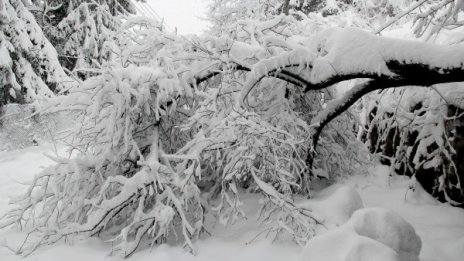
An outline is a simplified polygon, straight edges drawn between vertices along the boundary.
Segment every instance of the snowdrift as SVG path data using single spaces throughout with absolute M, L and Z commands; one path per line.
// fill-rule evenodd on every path
M 421 249 L 422 243 L 411 224 L 394 212 L 390 210 L 378 208 L 365 209 L 357 210 L 345 224 L 325 234 L 316 237 L 309 241 L 303 250 L 300 261 L 323 261 L 327 260 L 338 261 L 370 261 L 374 260 L 381 261 L 419 261 L 419 254 Z
M 314 199 L 306 201 L 300 203 L 300 207 L 312 209 L 314 213 L 317 213 L 319 220 L 324 223 L 324 226 L 329 229 L 332 228 L 337 227 L 347 222 L 355 211 L 363 208 L 364 206 L 361 197 L 357 191 L 350 186 L 346 186 L 334 185 L 319 192 Z

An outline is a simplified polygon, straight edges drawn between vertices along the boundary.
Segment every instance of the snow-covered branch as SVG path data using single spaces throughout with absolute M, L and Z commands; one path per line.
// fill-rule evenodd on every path
M 260 192 L 265 199 L 260 214 L 262 221 L 276 234 L 287 232 L 301 245 L 315 234 L 319 222 L 310 210 L 296 207 L 294 193 L 309 195 L 310 182 L 316 176 L 328 178 L 337 173 L 346 173 L 357 167 L 350 163 L 361 159 L 362 150 L 354 149 L 353 116 L 345 112 L 358 100 L 370 92 L 394 87 L 423 86 L 464 81 L 464 48 L 460 45 L 446 46 L 381 37 L 359 29 L 347 28 L 332 28 L 316 34 L 307 31 L 309 19 L 301 21 L 291 16 L 278 15 L 268 20 L 239 19 L 230 32 L 221 36 L 186 37 L 166 32 L 160 22 L 138 17 L 128 18 L 109 46 L 99 46 L 110 53 L 101 64 L 97 59 L 98 75 L 90 77 L 77 88 L 66 89 L 67 95 L 54 99 L 43 110 L 44 114 L 72 110 L 77 127 L 72 131 L 72 146 L 81 153 L 73 160 L 58 160 L 58 165 L 39 174 L 23 197 L 15 201 L 16 208 L 7 214 L 3 226 L 16 224 L 30 226 L 39 239 L 19 251 L 28 254 L 41 244 L 48 244 L 75 234 L 91 236 L 109 233 L 117 251 L 124 256 L 131 255 L 145 236 L 154 244 L 170 238 L 181 239 L 190 250 L 204 228 L 205 211 L 214 210 L 220 223 L 230 223 L 244 216 L 239 191 Z M 59 22 L 57 36 L 63 37 L 70 32 L 76 40 L 84 40 L 86 51 L 96 50 L 97 38 L 94 18 L 83 4 L 72 16 Z M 355 80 L 359 83 L 341 96 L 336 97 L 328 87 L 348 80 Z M 87 27 L 85 32 L 74 32 L 79 17 Z M 347 117 L 335 119 L 343 114 Z M 318 154 L 315 149 L 319 141 Z

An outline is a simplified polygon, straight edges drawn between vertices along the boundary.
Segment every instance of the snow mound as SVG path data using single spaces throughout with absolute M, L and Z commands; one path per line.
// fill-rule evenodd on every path
M 378 208 L 373 208 L 369 209 L 363 209 L 354 213 L 348 224 L 352 226 L 358 235 L 368 237 L 386 245 L 396 251 L 400 256 L 400 260 L 417 260 L 420 252 L 422 243 L 411 224 L 410 224 L 400 216 L 394 212 L 390 210 Z
M 346 222 L 356 210 L 363 208 L 363 202 L 358 192 L 352 186 L 331 186 L 320 192 L 315 199 L 307 200 L 300 203 L 300 206 L 306 208 L 313 210 L 314 213 L 318 215 L 319 219 L 323 222 L 325 226 L 329 228 L 339 226 Z
M 390 248 L 372 239 L 355 234 L 352 230 L 347 229 L 347 227 L 342 227 L 323 235 L 316 237 L 309 241 L 303 250 L 300 261 L 370 261 L 374 260 L 379 261 L 399 261 L 398 254 Z
M 419 255 L 422 244 L 420 239 L 411 225 L 400 216 L 394 212 L 386 209 L 374 208 L 362 209 L 355 212 L 347 223 L 323 235 L 314 238 L 310 240 L 303 250 L 300 261 L 323 261 L 327 260 L 336 261 L 369 261 L 373 260 L 390 261 L 419 261 Z

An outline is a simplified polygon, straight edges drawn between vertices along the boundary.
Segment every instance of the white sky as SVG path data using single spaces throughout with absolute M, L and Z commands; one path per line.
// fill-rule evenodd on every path
M 167 25 L 173 29 L 177 26 L 177 32 L 180 34 L 193 34 L 191 33 L 200 34 L 207 26 L 207 22 L 202 20 L 200 17 L 204 17 L 206 5 L 203 0 L 147 0 L 147 1 L 155 12 L 164 19 Z

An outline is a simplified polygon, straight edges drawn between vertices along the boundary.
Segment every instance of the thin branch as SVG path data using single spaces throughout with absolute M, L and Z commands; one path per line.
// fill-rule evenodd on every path
M 399 20 L 403 17 L 407 15 L 425 3 L 429 1 L 427 0 L 422 0 L 413 5 L 409 8 L 401 13 L 397 15 L 386 23 L 374 31 L 373 34 L 380 34 L 383 30 L 387 28 Z

